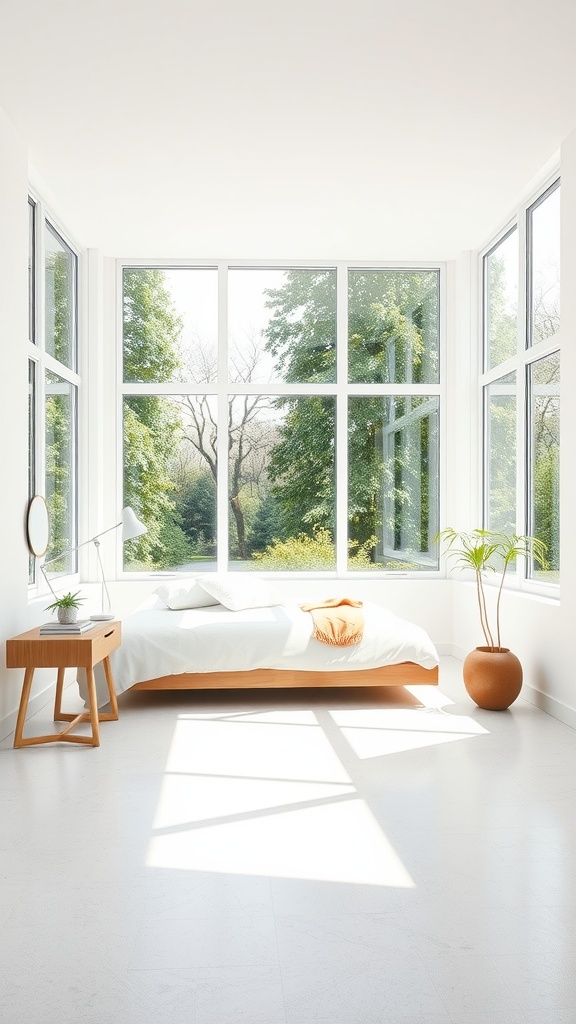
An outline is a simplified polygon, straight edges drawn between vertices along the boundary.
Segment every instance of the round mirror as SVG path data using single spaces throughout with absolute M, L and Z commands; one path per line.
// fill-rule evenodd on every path
M 28 510 L 27 519 L 27 535 L 29 550 L 37 557 L 44 557 L 48 547 L 50 530 L 48 509 L 44 497 L 40 495 L 36 495 L 31 499 Z

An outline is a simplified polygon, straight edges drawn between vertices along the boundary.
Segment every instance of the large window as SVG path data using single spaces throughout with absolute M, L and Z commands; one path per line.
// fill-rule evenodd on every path
M 553 585 L 559 583 L 559 469 L 560 299 L 560 184 L 557 180 L 534 201 L 520 210 L 516 224 L 483 255 L 484 306 L 484 372 L 482 380 L 484 399 L 484 521 L 487 528 L 508 533 L 528 533 L 541 539 L 547 546 L 547 566 L 530 563 L 517 569 L 536 582 Z
M 133 506 L 148 527 L 148 534 L 124 548 L 126 570 L 134 571 L 238 568 L 277 571 L 420 571 L 438 568 L 434 537 L 438 529 L 440 369 L 440 268 L 253 267 L 221 265 L 209 266 L 121 266 L 123 383 L 122 388 L 124 503 Z
M 50 545 L 46 555 L 47 562 L 77 544 L 77 415 L 79 378 L 77 373 L 78 357 L 78 256 L 46 214 L 40 201 L 29 198 L 29 497 L 38 492 L 45 496 L 50 516 Z M 76 570 L 76 557 L 71 555 L 53 562 L 48 568 L 49 575 L 69 573 Z M 36 579 L 35 559 L 30 561 L 30 583 Z

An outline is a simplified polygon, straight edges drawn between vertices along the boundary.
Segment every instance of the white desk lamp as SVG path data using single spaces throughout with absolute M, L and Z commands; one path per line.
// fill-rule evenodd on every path
M 122 527 L 122 539 L 123 543 L 143 535 L 147 533 L 147 528 L 137 517 L 132 508 L 128 506 L 122 510 L 120 522 L 89 539 L 69 549 L 50 559 L 41 566 L 41 570 L 52 593 L 57 597 L 45 571 L 46 566 L 76 551 L 80 548 L 91 543 L 95 546 L 101 577 L 101 612 L 91 615 L 90 618 L 95 621 L 103 621 L 113 619 L 114 615 L 110 610 L 111 604 L 100 553 L 100 538 L 105 534 Z

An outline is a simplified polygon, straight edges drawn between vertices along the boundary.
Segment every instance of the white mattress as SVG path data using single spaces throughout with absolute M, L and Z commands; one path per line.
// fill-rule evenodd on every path
M 184 673 L 225 672 L 245 671 L 258 668 L 302 670 L 309 672 L 339 670 L 363 670 L 410 661 L 428 669 L 438 665 L 438 655 L 430 638 L 422 628 L 376 604 L 364 603 L 364 636 L 359 644 L 347 647 L 336 647 L 319 642 L 312 637 L 313 623 L 310 613 L 301 611 L 297 603 L 242 611 L 229 611 L 222 604 L 200 609 L 178 611 L 168 610 L 158 597 L 152 597 L 146 606 L 126 618 L 122 624 L 122 645 L 110 658 L 117 692 L 121 693 L 137 683 L 161 676 Z M 97 672 L 98 702 L 106 702 L 106 692 L 103 673 Z

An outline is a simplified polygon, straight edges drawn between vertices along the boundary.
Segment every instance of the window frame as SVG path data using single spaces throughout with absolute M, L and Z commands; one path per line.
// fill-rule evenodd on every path
M 489 488 L 490 436 L 488 399 L 490 386 L 512 372 L 516 374 L 517 397 L 516 408 L 516 533 L 529 534 L 533 511 L 530 506 L 531 496 L 529 492 L 531 476 L 529 461 L 532 449 L 529 394 L 530 367 L 539 360 L 555 353 L 561 354 L 561 327 L 558 333 L 535 344 L 531 343 L 532 321 L 532 249 L 531 214 L 543 204 L 549 196 L 561 186 L 561 175 L 558 167 L 529 197 L 518 206 L 514 215 L 478 254 L 479 267 L 480 311 L 479 379 L 480 457 L 482 485 L 481 496 L 481 520 L 483 528 L 489 529 Z M 517 346 L 516 353 L 496 366 L 490 366 L 488 328 L 487 259 L 515 229 L 518 237 L 518 279 Z M 509 566 L 506 583 L 508 588 L 556 599 L 560 597 L 560 583 L 545 582 L 531 578 L 526 560 L 520 558 L 515 567 Z
M 116 263 L 116 407 L 117 463 L 116 492 L 121 502 L 123 493 L 122 409 L 125 397 L 131 394 L 200 394 L 216 396 L 219 406 L 219 419 L 223 424 L 227 420 L 223 412 L 230 394 L 262 394 L 262 382 L 232 384 L 228 379 L 227 271 L 237 269 L 336 270 L 336 381 L 329 383 L 307 384 L 274 383 L 270 385 L 273 395 L 326 395 L 336 397 L 336 537 L 336 571 L 268 571 L 271 576 L 292 579 L 313 577 L 378 579 L 387 578 L 440 578 L 443 574 L 442 566 L 413 570 L 378 570 L 362 571 L 348 570 L 348 396 L 389 397 L 400 395 L 437 397 L 439 405 L 439 431 L 437 491 L 440 518 L 445 498 L 444 472 L 446 439 L 445 419 L 447 267 L 444 261 L 366 261 L 248 260 L 118 259 Z M 218 382 L 193 387 L 190 383 L 131 384 L 123 380 L 123 270 L 130 269 L 214 269 L 218 275 Z M 348 272 L 352 271 L 405 270 L 437 272 L 438 279 L 439 382 L 424 384 L 348 383 Z M 228 571 L 228 534 L 229 512 L 225 482 L 228 474 L 227 433 L 220 429 L 218 439 L 217 535 L 217 572 Z M 178 575 L 175 570 L 131 571 L 124 569 L 122 546 L 117 544 L 117 579 L 136 580 Z
M 82 395 L 80 369 L 81 354 L 80 295 L 81 251 L 34 189 L 28 190 L 28 203 L 33 213 L 33 229 L 30 234 L 31 252 L 31 266 L 29 272 L 29 333 L 33 335 L 27 340 L 28 375 L 30 380 L 31 367 L 35 381 L 33 404 L 29 421 L 34 425 L 34 438 L 29 437 L 29 451 L 32 462 L 28 480 L 33 480 L 35 493 L 46 497 L 46 380 L 48 372 L 54 374 L 70 385 L 72 402 L 72 458 L 70 462 L 71 492 L 71 532 L 68 539 L 70 549 L 76 548 L 78 541 L 79 503 L 79 426 Z M 72 344 L 74 369 L 65 365 L 47 351 L 45 315 L 45 256 L 44 235 L 48 227 L 73 257 L 72 294 Z M 30 597 L 49 593 L 48 587 L 38 567 L 45 559 L 35 559 L 30 571 L 28 587 Z M 71 571 L 50 577 L 56 581 L 59 589 L 78 578 L 78 556 L 74 550 Z

